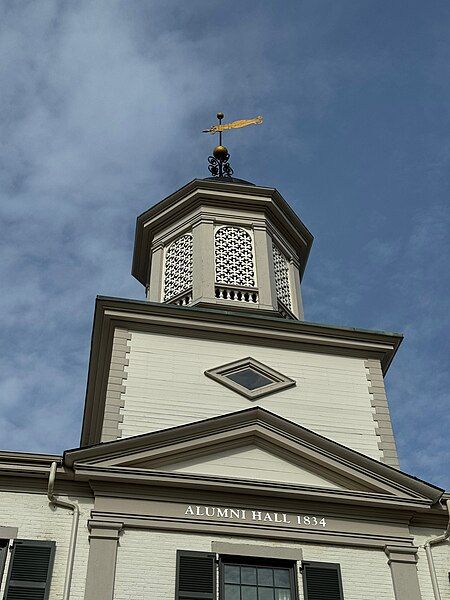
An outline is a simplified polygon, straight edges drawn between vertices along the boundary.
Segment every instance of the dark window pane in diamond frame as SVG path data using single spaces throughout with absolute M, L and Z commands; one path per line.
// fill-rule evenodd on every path
M 247 357 L 215 368 L 203 371 L 206 376 L 242 395 L 251 400 L 255 400 L 266 395 L 273 394 L 291 387 L 296 386 L 296 381 L 251 357 Z
M 224 376 L 245 388 L 249 390 L 255 390 L 276 383 L 276 380 L 262 373 L 251 366 L 247 366 L 238 370 L 226 373 Z

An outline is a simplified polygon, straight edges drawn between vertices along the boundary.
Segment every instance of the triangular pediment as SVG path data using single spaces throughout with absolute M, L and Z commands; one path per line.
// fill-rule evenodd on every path
M 117 478 L 137 479 L 141 482 L 182 482 L 184 486 L 189 485 L 239 489 L 251 493 L 253 488 L 264 486 L 275 491 L 282 489 L 284 493 L 331 494 L 335 497 L 368 496 L 405 502 L 429 503 L 437 501 L 443 491 L 350 449 L 261 408 L 255 407 L 250 409 L 169 429 L 66 452 L 64 458 L 66 465 L 94 478 L 95 473 Z
M 273 448 L 269 450 L 260 446 L 253 442 L 239 447 L 233 447 L 211 452 L 194 458 L 189 457 L 178 461 L 160 464 L 150 463 L 141 466 L 171 473 L 181 473 L 244 479 L 257 481 L 274 482 L 312 487 L 344 490 L 357 489 L 368 491 L 368 488 L 361 485 L 357 486 L 349 479 L 322 468 L 315 468 L 314 464 L 304 460 L 287 459 L 277 454 Z

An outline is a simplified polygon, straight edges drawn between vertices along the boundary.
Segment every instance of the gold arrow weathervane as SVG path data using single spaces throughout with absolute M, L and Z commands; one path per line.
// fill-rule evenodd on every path
M 224 114 L 220 112 L 216 114 L 220 124 L 212 126 L 208 129 L 202 131 L 206 133 L 214 134 L 219 133 L 219 145 L 214 148 L 213 155 L 208 158 L 209 165 L 208 168 L 212 175 L 216 177 L 231 177 L 233 173 L 233 170 L 228 162 L 230 156 L 226 147 L 222 145 L 222 132 L 227 130 L 240 128 L 252 125 L 263 124 L 263 116 L 258 116 L 251 119 L 247 119 L 237 120 L 226 124 L 222 124 L 222 119 L 224 118 Z

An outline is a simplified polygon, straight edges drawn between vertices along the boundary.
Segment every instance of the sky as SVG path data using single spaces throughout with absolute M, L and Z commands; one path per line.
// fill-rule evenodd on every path
M 234 131 L 226 137 L 235 176 L 279 190 L 316 237 L 302 284 L 306 321 L 400 332 L 406 337 L 385 379 L 402 470 L 450 489 L 450 267 L 450 85 L 450 5 L 449 1 L 325 0 L 242 1 L 170 0 L 22 1 L 0 0 L 0 348 L 2 357 L 0 404 L 0 449 L 55 453 L 79 444 L 95 295 L 144 299 L 144 289 L 130 274 L 136 216 L 195 177 L 205 177 L 213 139 L 200 131 L 214 123 L 217 110 L 228 120 L 264 115 L 264 125 Z

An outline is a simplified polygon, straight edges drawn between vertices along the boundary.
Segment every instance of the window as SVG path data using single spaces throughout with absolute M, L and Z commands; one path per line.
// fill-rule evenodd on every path
M 262 559 L 245 559 L 223 558 L 220 564 L 220 600 L 295 600 L 295 580 L 293 564 L 280 561 L 266 561 Z
M 298 600 L 297 559 L 287 559 L 258 558 L 251 556 L 234 556 L 226 554 L 221 555 L 218 563 L 214 552 L 199 552 L 180 550 L 177 553 L 176 600 L 216 600 L 219 591 L 218 600 Z M 340 569 L 339 564 L 311 562 L 304 562 L 302 564 L 302 573 L 304 600 L 344 600 Z M 217 587 L 217 573 L 219 577 L 219 584 Z
M 192 287 L 193 269 L 193 240 L 191 234 L 185 234 L 170 244 L 166 250 L 165 263 L 164 286 L 164 301 L 168 301 L 178 296 Z
M 228 387 L 249 399 L 254 400 L 261 397 L 296 385 L 295 381 L 252 358 L 249 357 L 244 359 L 223 365 L 219 367 L 205 371 L 205 375 L 218 382 Z
M 249 366 L 242 369 L 235 371 L 233 371 L 225 375 L 224 376 L 249 390 L 253 390 L 274 383 L 274 382 L 263 374 L 252 367 Z
M 223 226 L 216 230 L 215 235 L 215 259 L 216 283 L 242 287 L 255 287 L 256 283 L 254 264 L 252 241 L 251 235 L 244 229 L 239 227 L 227 226 Z
M 340 570 L 339 564 L 308 562 L 302 562 L 303 578 L 303 584 L 305 600 L 344 600 Z

